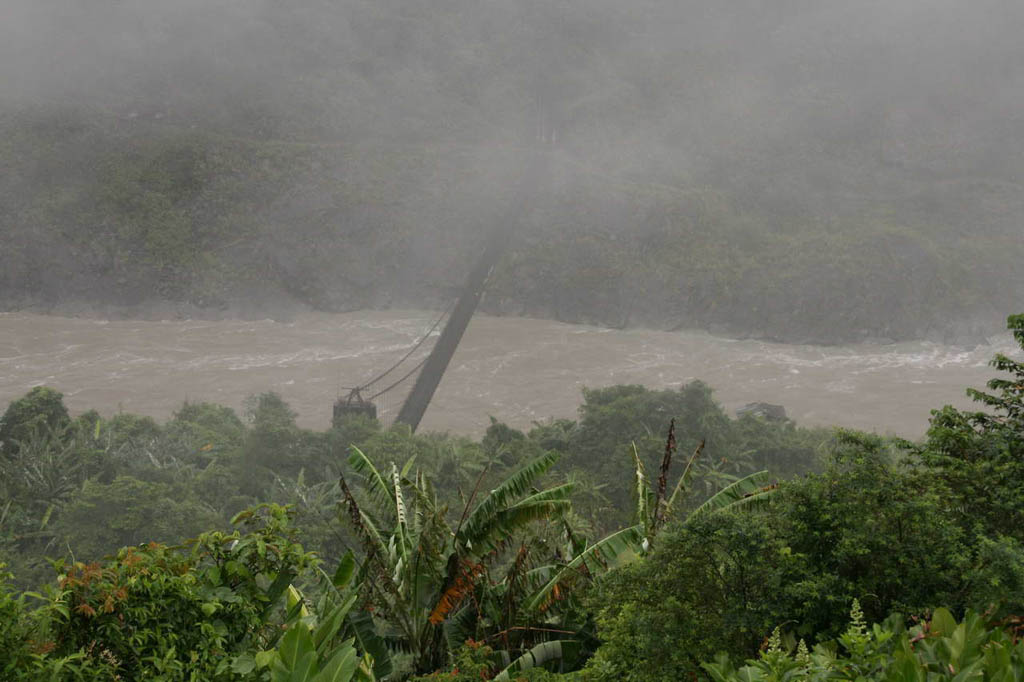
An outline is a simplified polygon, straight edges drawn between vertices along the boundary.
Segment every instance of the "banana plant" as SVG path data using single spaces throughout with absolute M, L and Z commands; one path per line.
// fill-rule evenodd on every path
M 582 580 L 588 580 L 617 566 L 634 560 L 648 551 L 661 527 L 676 515 L 679 505 L 691 486 L 697 461 L 704 449 L 704 440 L 699 444 L 689 458 L 682 474 L 668 495 L 668 476 L 676 447 L 674 418 L 670 423 L 663 458 L 653 491 L 635 444 L 632 449 L 635 471 L 635 524 L 615 532 L 596 542 L 573 551 L 569 560 L 556 569 L 550 570 L 551 576 L 528 600 L 526 609 L 543 613 L 564 598 L 566 592 Z M 735 481 L 710 497 L 686 515 L 686 521 L 699 515 L 763 502 L 777 489 L 777 485 L 769 484 L 768 471 L 760 471 Z
M 391 648 L 411 655 L 416 673 L 433 672 L 449 663 L 451 651 L 466 640 L 451 636 L 464 630 L 465 620 L 479 617 L 480 610 L 469 608 L 466 602 L 488 583 L 491 566 L 503 555 L 514 535 L 534 522 L 558 518 L 570 509 L 571 483 L 538 490 L 533 485 L 558 459 L 553 452 L 530 461 L 484 495 L 474 489 L 454 527 L 448 520 L 447 509 L 439 504 L 430 481 L 421 473 L 412 474 L 412 459 L 400 469 L 393 463 L 389 472 L 382 473 L 359 448 L 353 447 L 348 461 L 351 468 L 361 477 L 368 502 L 360 505 L 343 475 L 339 478 L 344 516 L 362 543 L 365 554 L 357 579 L 365 596 L 387 628 L 385 637 Z
M 541 664 L 551 667 L 579 653 L 585 640 L 592 639 L 586 619 L 567 597 L 579 583 L 645 553 L 662 525 L 673 518 L 694 477 L 694 464 L 703 449 L 698 447 L 669 495 L 667 481 L 675 443 L 673 422 L 656 486 L 653 492 L 634 448 L 637 489 L 637 523 L 590 545 L 575 534 L 566 520 L 572 483 L 536 490 L 533 484 L 555 463 L 558 454 L 550 453 L 532 460 L 477 501 L 478 491 L 474 491 L 454 528 L 448 521 L 447 510 L 439 505 L 429 480 L 420 473 L 411 476 L 413 460 L 384 474 L 357 448 L 352 448 L 348 464 L 362 479 L 367 504 L 359 504 L 343 475 L 339 480 L 344 515 L 364 546 L 365 557 L 358 573 L 364 594 L 388 629 L 385 638 L 393 650 L 411 654 L 416 672 L 431 672 L 445 666 L 453 650 L 471 638 L 494 644 L 507 675 Z M 562 561 L 554 563 L 527 539 L 520 545 L 505 575 L 497 580 L 490 579 L 497 558 L 510 554 L 510 540 L 534 521 L 558 522 L 564 529 L 567 545 Z M 690 516 L 759 501 L 775 489 L 766 484 L 767 472 L 759 472 L 729 485 L 691 512 Z
M 703 444 L 699 445 L 689 458 L 679 480 L 669 489 L 669 474 L 675 447 L 674 423 L 670 423 L 662 464 L 655 482 L 649 481 L 638 453 L 633 449 L 637 492 L 636 523 L 592 544 L 588 543 L 573 530 L 568 514 L 560 520 L 566 544 L 560 562 L 535 561 L 544 548 L 524 541 L 502 580 L 481 587 L 474 596 L 474 604 L 455 613 L 449 624 L 452 641 L 464 641 L 469 638 L 486 643 L 495 649 L 496 665 L 501 671 L 496 679 L 513 679 L 529 668 L 539 666 L 562 671 L 574 669 L 574 662 L 586 657 L 586 649 L 597 645 L 592 625 L 574 595 L 576 588 L 597 576 L 633 560 L 647 552 L 661 527 L 669 521 L 680 517 L 679 510 L 691 487 L 697 461 L 703 450 Z M 760 472 L 731 483 L 688 513 L 686 519 L 723 509 L 762 502 L 776 489 L 767 483 L 767 472 Z
M 680 478 L 669 492 L 668 479 L 675 449 L 674 422 L 670 424 L 663 460 L 655 483 L 649 481 L 636 448 L 633 452 L 637 491 L 636 523 L 590 545 L 574 531 L 567 514 L 559 521 L 567 544 L 558 563 L 534 560 L 543 553 L 543 548 L 527 541 L 523 543 L 502 580 L 478 587 L 472 604 L 454 613 L 448 624 L 451 641 L 460 642 L 471 638 L 494 647 L 499 680 L 513 679 L 528 668 L 540 666 L 563 671 L 574 669 L 574 662 L 586 657 L 586 649 L 597 645 L 592 625 L 574 595 L 576 588 L 597 576 L 636 559 L 648 551 L 660 528 L 668 521 L 678 517 L 682 500 L 686 498 L 694 478 L 695 464 L 703 450 L 703 443 L 691 455 Z M 760 472 L 733 482 L 691 511 L 686 518 L 727 508 L 761 502 L 776 489 L 767 483 L 767 473 Z

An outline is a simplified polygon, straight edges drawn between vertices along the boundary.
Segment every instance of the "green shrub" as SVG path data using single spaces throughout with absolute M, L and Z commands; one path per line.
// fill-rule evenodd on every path
M 0 563 L 0 680 L 13 679 L 16 672 L 25 668 L 30 657 L 29 646 L 29 633 L 24 604 L 24 596 L 15 596 L 8 587 L 8 582 L 13 576 L 5 570 L 7 565 Z
M 989 599 L 999 598 L 998 584 L 1013 590 L 1024 567 L 1015 544 L 999 543 L 973 547 L 949 511 L 949 493 L 935 474 L 889 465 L 889 446 L 877 437 L 846 433 L 837 438 L 831 463 L 825 472 L 782 484 L 763 513 L 719 514 L 667 529 L 656 538 L 653 551 L 641 561 L 618 570 L 599 583 L 590 600 L 603 644 L 586 668 L 596 680 L 677 680 L 699 671 L 698 663 L 719 651 L 746 657 L 756 652 L 763 633 L 779 622 L 798 636 L 832 638 L 841 633 L 850 599 L 865 594 L 865 610 L 876 620 L 895 610 L 916 615 L 945 602 L 961 609 L 971 606 L 987 607 Z
M 92 677 L 88 679 L 171 680 L 235 680 L 230 667 L 235 655 L 250 648 L 260 648 L 275 632 L 270 620 L 275 604 L 291 580 L 313 563 L 313 557 L 296 544 L 288 520 L 289 512 L 281 506 L 261 506 L 239 515 L 235 521 L 245 526 L 246 532 L 210 532 L 199 536 L 189 547 L 170 547 L 154 543 L 122 549 L 108 562 L 57 564 L 60 574 L 57 586 L 50 589 L 46 605 L 39 613 L 42 665 L 70 656 L 109 667 L 111 677 Z
M 10 403 L 4 414 L 0 419 L 0 453 L 16 450 L 20 442 L 41 431 L 57 431 L 70 422 L 67 410 L 63 403 L 63 394 L 49 387 L 37 386 L 24 396 Z
M 937 608 L 930 619 L 907 629 L 898 615 L 890 617 L 883 623 L 868 627 L 855 599 L 851 612 L 851 623 L 839 637 L 837 643 L 819 644 L 810 652 L 802 639 L 791 652 L 783 646 L 779 628 L 774 630 L 760 656 L 737 669 L 726 654 L 720 655 L 715 662 L 701 664 L 714 682 L 775 682 L 805 680 L 845 680 L 899 682 L 912 682 L 952 680 L 1002 681 L 1018 680 L 1024 676 L 1024 643 L 1002 628 L 988 624 L 979 614 L 969 610 L 959 624 L 945 608 Z

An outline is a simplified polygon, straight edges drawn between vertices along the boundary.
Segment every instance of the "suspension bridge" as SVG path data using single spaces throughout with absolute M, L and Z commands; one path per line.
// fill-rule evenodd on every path
M 415 431 L 423 417 L 438 386 L 478 306 L 493 271 L 509 244 L 516 229 L 525 224 L 525 216 L 537 200 L 539 188 L 548 175 L 549 159 L 547 152 L 538 150 L 532 152 L 506 214 L 498 218 L 489 233 L 481 254 L 463 284 L 460 296 L 441 313 L 422 336 L 390 367 L 360 385 L 346 388 L 347 394 L 339 396 L 334 405 L 333 420 L 336 425 L 350 415 L 361 415 L 378 419 L 386 429 L 396 422 L 405 424 Z M 428 353 L 424 347 L 427 341 L 437 336 Z M 396 414 L 394 407 L 397 403 L 401 405 Z

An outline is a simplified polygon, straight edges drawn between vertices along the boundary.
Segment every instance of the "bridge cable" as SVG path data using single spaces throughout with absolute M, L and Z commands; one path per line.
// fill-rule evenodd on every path
M 371 401 L 378 397 L 383 395 L 399 385 L 405 381 L 414 374 L 421 369 L 428 359 L 424 358 L 406 374 L 390 385 L 365 399 Z
M 449 313 L 455 304 L 455 299 L 449 303 L 447 308 L 443 310 L 439 316 L 428 330 L 407 352 L 404 356 L 388 369 L 374 378 L 357 388 L 360 390 L 364 390 L 383 379 L 395 370 L 417 350 L 421 347 Z M 393 387 L 409 376 L 407 374 L 404 378 L 375 395 L 379 395 Z M 417 368 L 424 364 L 420 363 Z

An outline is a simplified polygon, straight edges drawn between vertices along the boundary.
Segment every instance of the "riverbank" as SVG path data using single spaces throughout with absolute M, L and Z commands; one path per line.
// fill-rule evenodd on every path
M 886 345 L 906 342 L 923 341 L 969 349 L 988 344 L 1004 330 L 1005 317 L 992 310 L 987 316 L 946 320 L 942 326 L 932 325 L 901 334 L 889 330 L 890 336 L 873 328 L 834 329 L 825 324 L 811 328 L 771 328 L 728 321 L 705 323 L 680 315 L 659 317 L 641 308 L 624 313 L 616 310 L 613 315 L 602 315 L 593 311 L 566 309 L 544 305 L 525 305 L 505 297 L 485 295 L 479 307 L 482 311 L 495 317 L 545 319 L 566 324 L 606 327 L 622 330 L 681 331 L 703 331 L 715 336 L 736 340 L 752 340 L 773 343 L 825 346 L 838 346 L 851 343 Z M 200 320 L 217 321 L 240 320 L 271 320 L 288 323 L 306 314 L 344 314 L 366 309 L 354 301 L 324 311 L 280 292 L 268 292 L 259 300 L 220 301 L 215 305 L 203 305 L 188 301 L 148 300 L 133 304 L 69 299 L 46 301 L 29 297 L 13 302 L 0 303 L 0 312 L 33 314 L 108 320 Z M 409 300 L 395 302 L 384 300 L 372 308 L 380 312 L 442 307 L 448 303 L 432 296 L 426 307 Z

